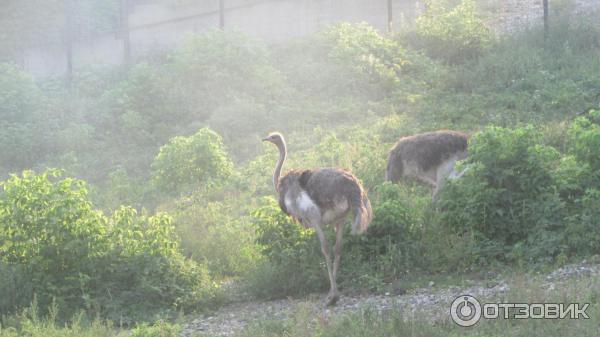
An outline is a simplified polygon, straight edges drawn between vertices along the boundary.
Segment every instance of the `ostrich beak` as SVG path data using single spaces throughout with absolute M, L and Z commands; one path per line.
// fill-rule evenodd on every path
M 265 142 L 265 141 L 269 142 L 270 141 L 269 138 L 263 138 L 262 141 Z

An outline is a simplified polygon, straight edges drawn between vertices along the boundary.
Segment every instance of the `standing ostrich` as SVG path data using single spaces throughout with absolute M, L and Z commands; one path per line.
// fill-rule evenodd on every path
M 386 175 L 386 180 L 396 183 L 403 177 L 411 177 L 425 183 L 433 188 L 433 200 L 435 201 L 446 177 L 459 178 L 465 171 L 458 174 L 453 171 L 457 161 L 465 159 L 467 155 L 468 135 L 460 132 L 448 130 L 429 132 L 401 138 L 394 146 L 389 154 Z
M 336 280 L 341 257 L 343 226 L 347 216 L 352 210 L 353 218 L 351 234 L 361 234 L 366 230 L 372 219 L 372 212 L 370 203 L 366 193 L 357 178 L 349 172 L 341 169 L 333 168 L 299 169 L 289 171 L 281 177 L 281 170 L 287 155 L 286 142 L 280 133 L 275 132 L 270 134 L 263 140 L 273 143 L 279 149 L 279 159 L 276 165 L 273 176 L 273 182 L 279 198 L 279 205 L 283 212 L 300 222 L 306 228 L 311 227 L 315 229 L 321 245 L 321 251 L 325 258 L 330 282 L 330 291 L 326 300 L 327 305 L 334 305 L 339 297 Z M 334 259 L 332 264 L 326 239 L 322 227 L 327 224 L 332 224 L 336 232 L 336 241 L 333 251 Z

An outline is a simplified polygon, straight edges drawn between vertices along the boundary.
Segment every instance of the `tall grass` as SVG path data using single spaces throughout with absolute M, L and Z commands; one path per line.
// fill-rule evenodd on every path
M 32 337 L 144 337 L 178 337 L 181 331 L 181 327 L 177 324 L 170 323 L 163 320 L 159 320 L 151 325 L 146 323 L 142 324 L 130 329 L 126 329 L 118 327 L 110 321 L 102 320 L 98 318 L 91 320 L 83 312 L 74 316 L 69 322 L 59 322 L 58 318 L 59 314 L 59 309 L 57 305 L 50 306 L 47 315 L 42 315 L 35 299 L 30 306 L 17 315 L 7 316 L 2 317 L 0 325 L 0 337 L 19 337 L 23 336 Z

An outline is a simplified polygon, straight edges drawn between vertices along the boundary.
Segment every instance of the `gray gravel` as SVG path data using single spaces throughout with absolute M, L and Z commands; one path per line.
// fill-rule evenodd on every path
M 251 301 L 231 304 L 222 308 L 215 313 L 190 320 L 185 326 L 182 335 L 188 337 L 198 332 L 224 336 L 231 336 L 237 331 L 242 329 L 250 322 L 263 319 L 284 320 L 290 317 L 299 308 L 310 311 L 311 315 L 317 319 L 327 321 L 332 317 L 347 313 L 355 312 L 367 307 L 378 312 L 383 312 L 394 309 L 399 310 L 408 318 L 415 317 L 429 321 L 449 320 L 448 311 L 452 302 L 456 297 L 466 294 L 472 295 L 480 300 L 501 300 L 511 288 L 510 282 L 500 279 L 492 282 L 488 281 L 467 281 L 468 286 L 453 286 L 442 288 L 429 287 L 414 289 L 402 295 L 396 295 L 388 293 L 381 295 L 376 294 L 366 295 L 342 295 L 337 305 L 328 309 L 323 306 L 325 294 L 304 299 L 284 299 L 272 301 Z M 595 259 L 594 264 L 583 260 L 580 264 L 568 265 L 557 269 L 545 276 L 540 276 L 543 281 L 541 288 L 551 291 L 560 287 L 567 281 L 576 278 L 600 275 L 600 264 Z

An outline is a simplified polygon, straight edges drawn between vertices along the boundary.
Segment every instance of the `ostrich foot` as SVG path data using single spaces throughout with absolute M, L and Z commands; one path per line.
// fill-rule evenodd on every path
M 339 293 L 337 292 L 332 292 L 331 294 L 330 292 L 326 299 L 326 306 L 334 306 L 337 302 L 339 299 Z

